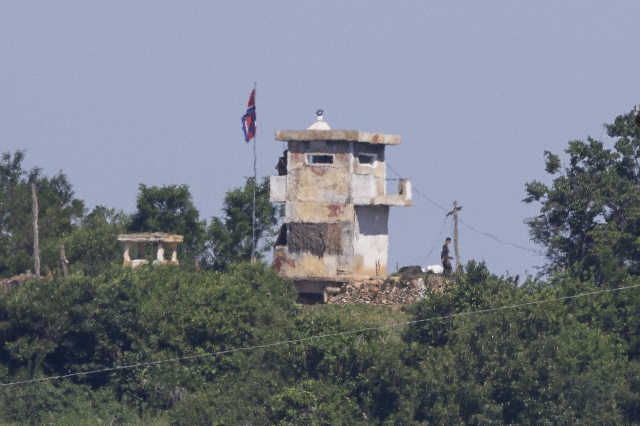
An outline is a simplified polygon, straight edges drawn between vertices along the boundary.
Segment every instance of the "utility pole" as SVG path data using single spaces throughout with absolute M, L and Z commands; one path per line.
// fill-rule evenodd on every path
M 64 244 L 60 244 L 60 258 L 63 276 L 65 278 L 69 277 L 68 276 L 67 264 L 69 263 L 67 259 L 66 258 Z
M 36 184 L 32 182 L 31 186 L 32 192 L 32 206 L 33 228 L 33 242 L 34 262 L 34 266 L 36 279 L 40 279 L 40 267 L 39 246 L 38 223 L 38 206 L 36 190 Z
M 453 237 L 454 245 L 454 249 L 456 264 L 456 272 L 458 272 L 460 268 L 461 264 L 460 263 L 460 259 L 458 247 L 458 211 L 462 209 L 462 206 L 458 206 L 457 201 L 453 201 L 453 210 L 447 213 L 447 216 L 453 215 L 454 223 L 454 239 Z

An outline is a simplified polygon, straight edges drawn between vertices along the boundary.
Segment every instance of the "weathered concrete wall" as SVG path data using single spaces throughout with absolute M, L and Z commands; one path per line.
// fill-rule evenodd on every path
M 321 278 L 327 280 L 341 281 L 347 274 L 341 273 L 340 262 L 345 257 L 335 254 L 324 254 L 321 258 L 308 252 L 291 252 L 287 251 L 286 247 L 277 247 L 274 254 L 274 267 L 279 273 L 288 278 L 296 280 L 303 279 L 308 280 Z
M 349 196 L 351 172 L 351 144 L 320 141 L 306 141 L 304 142 L 293 142 L 289 144 L 287 186 L 287 200 L 302 202 L 331 203 L 345 204 L 349 203 Z M 333 155 L 333 164 L 310 164 L 307 157 L 314 154 Z
M 378 206 L 355 206 L 355 216 L 356 220 L 355 227 L 353 249 L 354 247 L 354 267 L 356 275 L 362 275 L 386 277 L 387 273 L 388 241 L 388 223 L 389 207 L 384 205 Z
M 289 220 L 299 222 L 310 222 L 314 223 L 321 222 L 329 222 L 327 223 L 353 221 L 354 215 L 354 207 L 352 204 L 322 203 L 300 202 L 288 201 L 285 207 L 285 215 Z
M 283 275 L 293 279 L 304 278 L 324 277 L 339 280 L 344 276 L 353 274 L 353 242 L 354 222 L 350 222 L 328 223 L 299 223 L 291 222 L 287 223 L 287 246 L 276 246 L 274 252 L 274 268 Z
M 374 176 L 365 174 L 353 174 L 351 182 L 351 186 L 352 202 L 355 204 L 371 204 L 375 197 L 379 194 L 377 182 Z
M 353 148 L 353 160 L 352 158 L 354 178 L 364 175 L 373 177 L 375 180 L 375 185 L 376 195 L 383 195 L 385 192 L 386 166 L 384 162 L 385 156 L 385 145 L 372 145 L 365 143 L 361 143 L 355 142 Z M 361 163 L 360 158 L 361 155 L 376 159 L 373 164 L 366 164 Z

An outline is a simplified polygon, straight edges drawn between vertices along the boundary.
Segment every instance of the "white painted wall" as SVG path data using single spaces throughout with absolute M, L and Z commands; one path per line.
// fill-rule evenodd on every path
M 351 176 L 351 186 L 352 202 L 355 204 L 370 204 L 377 194 L 376 179 L 371 175 L 363 175 L 355 174 Z
M 380 266 L 386 269 L 388 253 L 388 226 L 389 206 L 355 206 L 356 228 L 354 235 L 354 254 L 363 256 L 363 265 L 366 270 L 375 270 L 376 262 L 379 262 Z
M 283 176 L 270 176 L 270 202 L 286 202 L 286 188 L 287 176 L 285 175 Z

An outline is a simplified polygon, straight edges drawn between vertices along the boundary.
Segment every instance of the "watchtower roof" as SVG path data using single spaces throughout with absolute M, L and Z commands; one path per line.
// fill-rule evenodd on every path
M 276 141 L 283 141 L 287 142 L 294 141 L 334 141 L 357 142 L 363 142 L 372 144 L 389 145 L 399 145 L 401 142 L 401 136 L 392 134 L 374 133 L 360 132 L 356 130 L 305 130 L 299 131 L 293 130 L 275 131 L 275 137 Z

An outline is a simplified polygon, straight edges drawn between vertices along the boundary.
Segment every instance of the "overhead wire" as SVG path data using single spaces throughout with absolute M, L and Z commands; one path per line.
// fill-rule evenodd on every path
M 0 383 L 0 387 L 4 387 L 48 381 L 67 378 L 142 367 L 215 356 L 280 346 L 328 338 L 360 333 L 428 322 L 438 320 L 488 313 L 503 310 L 573 299 L 611 292 L 626 290 L 640 287 L 640 283 L 636 285 L 607 289 L 567 296 L 496 307 L 472 311 L 468 311 L 445 315 L 379 326 L 341 332 L 316 335 L 303 338 L 246 347 L 193 355 L 146 362 L 75 373 L 6 383 Z
M 445 215 L 445 220 L 437 236 L 434 240 L 434 244 L 431 249 L 427 255 L 419 264 L 420 266 L 424 266 L 433 252 L 438 243 L 438 241 L 446 225 L 448 217 Z M 412 184 L 412 190 L 424 197 L 428 202 L 444 211 L 446 213 L 448 212 L 446 208 L 438 204 L 420 191 Z M 397 179 L 386 179 L 389 180 L 403 180 L 402 176 L 387 162 L 386 167 L 390 169 L 397 177 Z
M 458 220 L 467 227 L 471 231 L 487 237 L 491 238 L 497 242 L 503 244 L 507 245 L 523 250 L 527 251 L 532 252 L 539 256 L 545 256 L 545 254 L 539 250 L 524 247 L 514 243 L 509 242 L 502 240 L 494 235 L 490 233 L 478 230 L 472 227 L 465 222 L 461 219 Z M 448 210 L 431 199 L 412 184 L 412 190 L 424 198 L 433 205 L 444 211 L 445 213 L 449 213 L 449 210 Z M 387 163 L 387 167 L 400 178 L 401 178 L 397 171 L 394 169 Z
M 440 208 L 442 210 L 446 213 L 448 213 L 448 210 L 444 207 L 432 200 L 425 194 L 424 194 L 415 187 L 415 185 L 412 185 L 412 190 L 421 195 L 429 202 L 436 207 Z M 386 166 L 386 167 L 390 169 L 393 173 L 397 175 L 399 179 L 402 179 L 402 177 L 387 161 Z
M 472 227 L 461 219 L 459 219 L 459 222 L 466 226 L 466 227 L 472 231 L 488 237 L 493 239 L 497 242 L 517 248 L 523 250 L 529 251 L 535 253 L 536 255 L 545 256 L 541 251 L 529 248 L 524 247 L 514 243 L 504 241 L 493 235 L 489 233 L 477 230 Z
M 419 265 L 422 266 L 426 263 L 435 249 L 439 242 L 442 234 L 446 226 L 449 216 L 445 216 L 445 219 L 442 225 L 438 234 L 434 240 L 434 244 L 433 245 L 428 253 Z
M 435 239 L 434 238 L 434 243 L 427 255 L 419 262 L 417 261 L 422 257 L 420 255 L 415 256 L 409 265 L 418 265 L 422 266 L 426 263 L 436 247 L 445 228 L 449 218 L 446 215 L 445 218 Z

